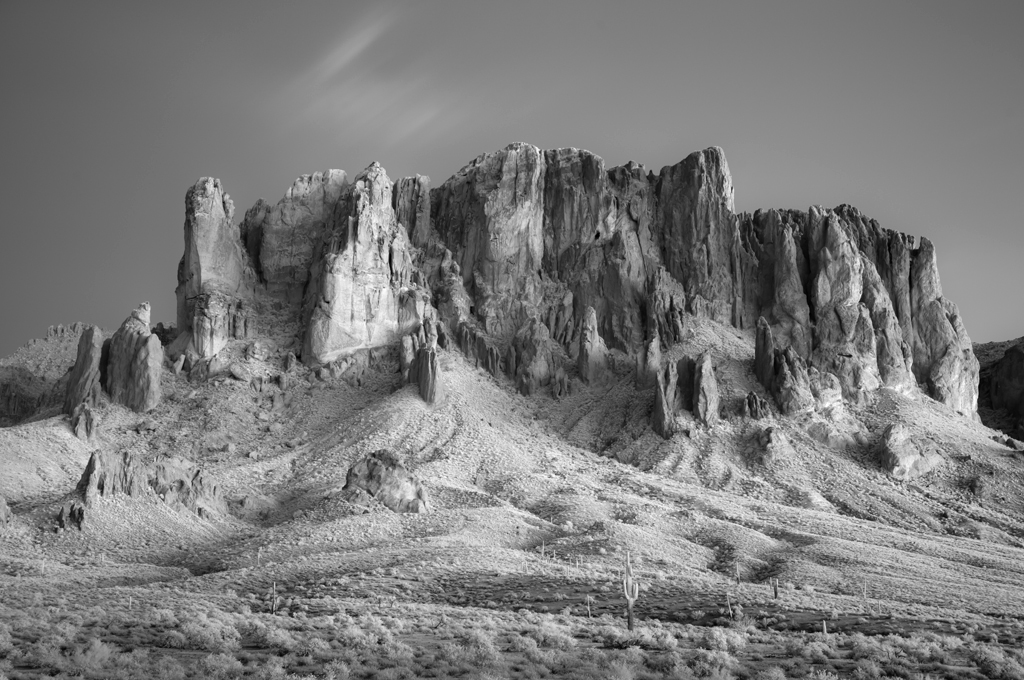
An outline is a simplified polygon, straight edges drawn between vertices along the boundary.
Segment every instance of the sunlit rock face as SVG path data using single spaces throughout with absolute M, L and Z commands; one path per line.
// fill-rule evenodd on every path
M 527 392 L 547 384 L 559 369 L 574 369 L 585 382 L 604 352 L 621 352 L 636 360 L 640 388 L 654 388 L 662 353 L 684 337 L 686 314 L 711 318 L 744 329 L 758 329 L 757 375 L 785 413 L 834 403 L 837 391 L 845 401 L 859 402 L 881 386 L 904 391 L 920 386 L 928 395 L 969 416 L 976 412 L 978 367 L 956 307 L 942 296 L 933 245 L 884 228 L 849 206 L 735 213 L 733 180 L 723 150 L 712 146 L 654 174 L 634 162 L 610 169 L 592 152 L 569 148 L 545 150 L 521 142 L 478 157 L 436 188 L 422 175 L 392 181 L 376 163 L 352 179 L 335 170 L 299 178 L 278 205 L 257 202 L 237 227 L 231 225 L 233 208 L 216 180 L 203 179 L 188 194 L 186 217 L 186 250 L 179 273 L 179 330 L 188 331 L 191 350 L 201 356 L 216 354 L 229 341 L 250 336 L 268 307 L 297 323 L 303 362 L 319 365 L 360 349 L 392 345 L 421 326 L 426 317 L 437 318 L 456 346 L 494 375 L 510 375 Z
M 392 204 L 392 183 L 383 169 L 376 162 L 355 178 L 337 204 L 328 228 L 324 230 L 314 255 L 309 283 L 303 303 L 303 360 L 307 363 L 327 363 L 344 354 L 357 350 L 399 343 L 402 336 L 419 328 L 424 318 L 429 296 L 412 285 L 413 269 L 407 232 L 397 220 Z

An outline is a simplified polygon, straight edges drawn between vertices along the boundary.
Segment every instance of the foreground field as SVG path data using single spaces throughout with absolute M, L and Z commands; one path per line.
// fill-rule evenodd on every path
M 547 395 L 523 397 L 453 352 L 441 352 L 448 399 L 428 407 L 385 358 L 352 385 L 343 378 L 298 371 L 281 387 L 256 394 L 246 382 L 227 379 L 196 386 L 166 373 L 164 406 L 145 418 L 113 405 L 103 408 L 100 438 L 90 444 L 74 438 L 60 416 L 0 430 L 1 494 L 10 501 L 16 519 L 0 533 L 0 676 L 38 677 L 612 678 L 882 678 L 1024 678 L 1024 523 L 1021 456 L 991 438 L 995 433 L 918 395 L 879 391 L 868 404 L 793 418 L 753 420 L 741 416 L 741 399 L 759 388 L 750 374 L 752 338 L 709 322 L 692 320 L 688 337 L 673 352 L 713 351 L 723 398 L 723 421 L 710 429 L 680 415 L 679 434 L 664 442 L 647 425 L 653 391 L 637 391 L 628 370 L 588 387 L 574 380 L 572 394 L 557 402 Z M 156 498 L 103 497 L 89 510 L 82 530 L 55 531 L 54 516 L 97 446 L 154 458 L 184 454 L 211 475 L 229 501 L 230 514 L 205 519 L 169 508 Z M 410 516 L 349 504 L 339 494 L 350 466 L 378 448 L 396 452 L 429 489 L 432 513 Z M 939 471 L 911 485 L 892 481 L 876 462 L 880 432 L 897 420 L 940 446 L 947 461 Z M 621 580 L 627 552 L 640 582 L 636 631 L 627 631 Z M 286 345 L 246 365 L 253 374 L 272 374 Z M 765 428 L 773 428 L 775 445 L 763 446 Z

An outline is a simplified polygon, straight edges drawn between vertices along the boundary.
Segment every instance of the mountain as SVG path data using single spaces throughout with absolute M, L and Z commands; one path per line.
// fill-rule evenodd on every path
M 913 676 L 1012 677 L 1024 673 L 1019 617 L 1024 613 L 1024 444 L 987 426 L 992 394 L 1011 395 L 1017 363 L 981 352 L 987 380 L 979 398 L 979 361 L 955 305 L 943 296 L 932 243 L 884 228 L 851 206 L 735 213 L 729 164 L 718 147 L 698 152 L 656 174 L 634 163 L 610 169 L 591 152 L 516 144 L 476 158 L 438 187 L 423 175 L 392 180 L 376 162 L 352 177 L 335 169 L 299 178 L 276 205 L 260 200 L 240 217 L 219 179 L 203 178 L 187 190 L 175 327 L 151 327 L 145 302 L 112 335 L 81 323 L 64 340 L 30 344 L 5 365 L 46 382 L 7 409 L 20 424 L 0 430 L 0 550 L 5 598 L 0 616 L 0 673 L 250 677 L 318 674 L 323 677 L 835 677 Z M 626 630 L 626 595 L 638 629 Z

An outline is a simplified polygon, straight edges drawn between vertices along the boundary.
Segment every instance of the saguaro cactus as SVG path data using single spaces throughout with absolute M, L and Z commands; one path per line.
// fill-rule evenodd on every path
M 634 629 L 634 605 L 639 595 L 639 583 L 634 579 L 629 552 L 627 550 L 626 561 L 626 567 L 622 582 L 623 590 L 627 605 L 627 624 L 628 630 L 632 632 Z

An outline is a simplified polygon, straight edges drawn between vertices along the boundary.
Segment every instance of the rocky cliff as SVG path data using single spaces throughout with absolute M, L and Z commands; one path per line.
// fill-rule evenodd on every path
M 641 384 L 653 387 L 662 370 L 660 354 L 682 336 L 686 314 L 707 317 L 753 332 L 758 325 L 758 376 L 784 413 L 822 405 L 837 392 L 852 402 L 883 386 L 905 391 L 915 387 L 963 414 L 976 415 L 979 367 L 955 305 L 942 296 L 933 244 L 882 227 L 850 206 L 735 213 L 730 171 L 721 148 L 697 152 L 656 174 L 634 163 L 608 169 L 600 157 L 578 149 L 545 150 L 518 143 L 477 158 L 435 189 L 424 176 L 393 180 L 375 163 L 349 182 L 344 172 L 334 170 L 300 178 L 275 207 L 260 200 L 236 227 L 231 223 L 233 208 L 216 179 L 201 179 L 186 195 L 185 253 L 179 271 L 179 337 L 170 352 L 212 356 L 232 338 L 246 337 L 265 308 L 283 309 L 297 325 L 303 362 L 321 365 L 366 349 L 393 345 L 437 318 L 452 343 L 494 375 L 508 374 L 526 394 L 550 383 L 559 370 L 589 381 L 604 369 L 609 351 L 635 358 Z

